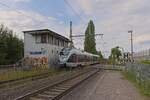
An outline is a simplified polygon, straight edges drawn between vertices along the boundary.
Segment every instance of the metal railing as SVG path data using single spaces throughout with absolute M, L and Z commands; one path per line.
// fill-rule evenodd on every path
M 135 76 L 136 79 L 135 79 L 137 83 L 143 86 L 146 91 L 149 91 L 150 94 L 150 65 L 135 63 L 127 63 L 125 69 L 126 71 Z

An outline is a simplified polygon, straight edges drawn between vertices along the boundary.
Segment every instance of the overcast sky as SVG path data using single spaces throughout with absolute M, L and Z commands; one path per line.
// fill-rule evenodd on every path
M 130 35 L 127 30 L 133 30 L 134 47 L 134 51 L 139 51 L 150 48 L 150 0 L 68 0 L 68 3 L 63 0 L 0 0 L 0 23 L 4 24 L 15 31 L 19 37 L 23 37 L 23 33 L 21 31 L 47 28 L 61 34 L 62 35 L 68 37 L 69 35 L 69 21 L 72 20 L 73 22 L 73 34 L 75 35 L 80 34 L 84 34 L 88 22 L 91 18 L 94 22 L 96 30 L 96 33 L 104 34 L 104 38 L 96 37 L 97 49 L 102 50 L 105 55 L 108 55 L 108 52 L 112 47 L 117 46 L 123 47 L 126 51 L 130 51 Z M 75 38 L 74 41 L 76 48 L 83 48 L 84 38 Z

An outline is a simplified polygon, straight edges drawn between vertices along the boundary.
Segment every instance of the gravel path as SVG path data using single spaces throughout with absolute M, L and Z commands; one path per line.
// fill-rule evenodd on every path
M 148 100 L 150 99 L 145 99 L 139 94 L 137 90 L 133 85 L 133 84 L 128 81 L 125 79 L 123 77 L 120 73 L 121 72 L 109 71 L 105 71 L 104 74 L 100 73 L 96 76 L 93 78 L 86 81 L 76 88 L 66 96 L 61 99 L 64 100 Z

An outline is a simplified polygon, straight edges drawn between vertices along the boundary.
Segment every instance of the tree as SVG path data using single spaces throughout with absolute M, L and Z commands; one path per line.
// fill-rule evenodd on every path
M 13 35 L 13 31 L 8 29 L 8 28 L 3 25 L 0 25 L 0 64 L 12 64 L 16 62 L 22 58 L 23 56 L 23 44 L 24 46 L 23 41 L 24 40 L 19 39 L 17 36 Z
M 100 50 L 99 52 L 98 50 L 97 55 L 99 55 L 100 60 L 104 59 L 103 55 L 102 54 Z
M 90 22 L 88 24 L 87 28 L 85 32 L 85 38 L 84 45 L 84 49 L 85 51 L 90 53 L 97 54 L 96 48 L 95 37 L 95 28 L 94 24 L 92 20 L 90 20 Z
M 111 55 L 109 56 L 109 60 L 113 62 L 114 63 L 115 63 L 120 60 L 120 58 L 121 54 L 122 56 L 121 51 L 118 46 L 116 47 L 111 49 Z

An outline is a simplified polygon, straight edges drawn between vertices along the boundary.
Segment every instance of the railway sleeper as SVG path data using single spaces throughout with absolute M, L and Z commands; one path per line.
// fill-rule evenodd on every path
M 62 85 L 58 85 L 58 87 L 66 88 L 70 88 L 72 85 L 71 84 L 67 85 L 69 84 L 60 84 Z
M 29 100 L 43 100 L 45 99 L 34 97 L 30 97 Z M 50 100 L 50 99 L 49 98 L 49 100 Z
M 57 96 L 56 95 L 52 95 L 44 94 L 40 94 L 37 96 L 47 100 L 48 98 L 48 100 L 53 98 Z
M 55 87 L 55 89 L 62 90 L 67 90 L 69 88 L 61 87 Z
M 44 94 L 51 95 L 55 95 L 53 96 L 58 95 L 60 94 L 60 93 L 56 91 L 45 91 Z
M 38 94 L 38 95 L 34 97 L 30 97 L 30 100 L 34 100 L 32 99 L 37 100 L 35 99 L 39 100 L 37 99 L 42 100 L 51 100 L 57 96 L 58 95 L 52 95 L 46 94 L 42 93 L 44 94 Z
M 51 91 L 54 92 L 52 91 L 57 92 L 64 92 L 66 90 L 58 89 L 54 89 L 56 88 L 49 90 Z

